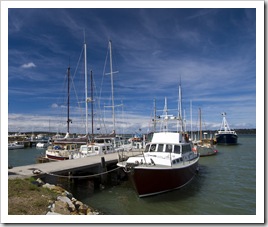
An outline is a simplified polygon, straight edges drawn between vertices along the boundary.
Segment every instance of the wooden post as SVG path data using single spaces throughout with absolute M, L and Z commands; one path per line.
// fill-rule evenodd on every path
M 103 157 L 101 157 L 101 172 L 104 173 L 107 171 L 106 163 L 105 162 L 105 158 Z M 102 185 L 106 184 L 107 180 L 107 174 L 102 174 L 101 177 L 101 183 Z

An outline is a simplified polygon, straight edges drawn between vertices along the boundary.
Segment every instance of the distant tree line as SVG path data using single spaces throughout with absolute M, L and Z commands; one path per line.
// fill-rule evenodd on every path
M 237 134 L 256 134 L 256 129 L 233 129 L 235 130 Z M 37 131 L 33 133 L 36 135 L 39 134 L 46 134 L 48 136 L 52 136 L 56 134 L 56 132 L 39 131 Z M 205 132 L 209 135 L 214 135 L 219 130 L 204 130 L 203 133 Z M 33 132 L 22 132 L 28 135 L 31 135 Z M 200 132 L 198 131 L 193 131 L 193 133 L 197 134 Z M 16 132 L 9 132 L 9 134 L 13 134 Z M 76 133 L 72 133 L 72 135 L 76 135 Z M 65 133 L 60 133 L 63 135 L 65 135 Z

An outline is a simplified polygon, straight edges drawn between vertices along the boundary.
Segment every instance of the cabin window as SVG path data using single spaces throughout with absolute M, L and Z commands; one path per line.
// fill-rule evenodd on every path
M 168 144 L 167 143 L 165 152 L 172 152 L 172 145 L 170 144 Z
M 164 144 L 158 144 L 157 151 L 159 152 L 163 152 Z
M 91 147 L 86 148 L 89 150 L 87 151 L 91 151 Z
M 181 153 L 180 148 L 181 150 L 180 146 L 176 145 L 174 147 L 174 153 L 180 154 Z
M 191 151 L 191 147 L 190 144 L 188 145 L 183 145 L 182 148 L 182 153 L 185 153 Z
M 96 148 L 93 150 L 98 151 L 99 150 L 98 147 L 94 147 Z
M 156 144 L 151 144 L 149 152 L 150 151 L 151 152 L 155 152 L 156 148 Z
M 145 150 L 145 152 L 148 152 L 149 150 L 150 145 L 148 145 L 150 144 L 146 145 Z

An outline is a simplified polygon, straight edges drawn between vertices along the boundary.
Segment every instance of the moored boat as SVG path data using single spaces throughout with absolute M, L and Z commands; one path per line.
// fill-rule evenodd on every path
M 24 144 L 22 143 L 20 143 L 16 141 L 16 142 L 9 143 L 8 146 L 8 150 L 21 149 L 25 148 L 24 147 Z
M 189 142 L 188 135 L 184 132 L 182 119 L 180 113 L 178 117 L 167 114 L 167 103 L 165 99 L 165 110 L 164 108 L 165 115 L 161 116 L 162 120 L 163 130 L 160 132 L 154 132 L 151 142 L 147 143 L 144 151 L 142 155 L 130 157 L 125 161 L 118 162 L 118 166 L 123 168 L 128 174 L 135 187 L 139 197 L 149 196 L 177 189 L 182 187 L 189 183 L 193 179 L 197 172 L 199 167 L 198 164 L 199 158 L 199 154 L 192 151 L 191 143 Z M 170 120 L 174 120 L 181 123 L 181 129 L 176 132 L 169 131 L 167 122 Z
M 192 152 L 190 143 L 185 140 L 184 134 L 173 132 L 160 132 L 154 134 L 151 142 L 147 144 L 143 155 L 131 157 L 125 162 L 119 162 L 118 165 L 124 168 L 129 174 L 135 186 L 137 192 L 140 197 L 148 196 L 157 194 L 180 188 L 190 182 L 194 177 L 198 168 L 199 155 Z
M 199 140 L 197 141 L 192 141 L 193 148 L 191 149 L 195 152 L 196 152 L 202 157 L 208 156 L 215 155 L 219 152 L 218 151 L 217 149 L 216 151 L 215 142 L 213 138 L 207 139 L 208 138 L 203 138 L 202 127 L 202 121 L 201 112 L 201 108 L 199 108 L 199 121 L 200 125 L 199 136 Z M 204 131 L 204 135 L 207 135 L 206 131 L 205 133 Z
M 77 149 L 77 145 L 72 143 L 65 143 L 63 144 L 59 144 L 51 146 L 48 147 L 46 151 L 46 158 L 48 158 L 50 160 L 56 160 L 54 161 L 61 160 L 65 160 L 79 158 L 81 157 L 81 155 L 78 148 Z
M 220 130 L 217 132 L 216 137 L 217 144 L 224 145 L 236 145 L 238 140 L 238 136 L 236 132 L 234 130 L 230 130 L 228 123 L 226 119 L 226 113 L 222 113 L 223 118 Z
M 196 147 L 196 151 L 200 156 L 201 157 L 216 155 L 218 152 L 217 148 L 216 150 L 215 147 L 212 145 L 199 145 Z

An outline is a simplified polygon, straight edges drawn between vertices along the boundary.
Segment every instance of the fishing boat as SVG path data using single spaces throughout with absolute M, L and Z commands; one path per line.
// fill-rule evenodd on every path
M 220 130 L 216 133 L 216 138 L 217 144 L 224 145 L 236 145 L 238 140 L 238 136 L 236 132 L 234 130 L 230 130 L 228 123 L 226 119 L 226 112 L 222 113 L 223 118 Z
M 198 165 L 199 155 L 192 151 L 191 143 L 189 141 L 188 135 L 184 132 L 182 119 L 180 114 L 176 117 L 167 113 L 167 101 L 165 98 L 165 106 L 164 110 L 165 114 L 159 117 L 162 119 L 162 131 L 158 132 L 154 132 L 151 142 L 147 143 L 144 151 L 142 155 L 130 157 L 125 161 L 118 162 L 118 166 L 123 168 L 125 172 L 127 172 L 134 185 L 139 197 L 151 196 L 180 188 L 186 185 L 193 179 L 197 172 L 199 167 Z M 168 129 L 168 121 L 180 122 L 182 128 L 176 132 L 170 131 Z
M 24 147 L 24 144 L 22 143 L 20 143 L 16 141 L 15 142 L 9 143 L 8 146 L 8 150 L 21 149 L 25 148 Z

